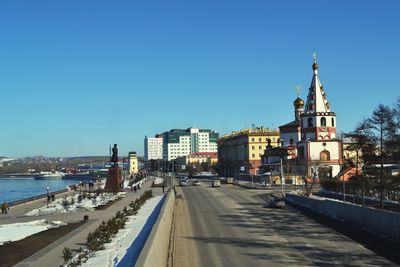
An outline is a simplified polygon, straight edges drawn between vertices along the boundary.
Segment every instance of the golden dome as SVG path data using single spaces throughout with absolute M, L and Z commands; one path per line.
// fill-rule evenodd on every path
M 295 103 L 293 103 L 296 109 L 303 108 L 304 106 L 304 102 L 300 97 L 296 97 L 298 98 L 293 102 Z
M 315 61 L 312 66 L 313 70 L 317 70 L 318 69 L 318 65 Z

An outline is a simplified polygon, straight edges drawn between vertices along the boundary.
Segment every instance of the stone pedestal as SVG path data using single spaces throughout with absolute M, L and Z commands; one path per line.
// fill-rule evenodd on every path
M 122 174 L 121 169 L 117 166 L 113 166 L 109 168 L 107 176 L 106 184 L 104 189 L 105 190 L 103 191 L 116 193 L 122 190 L 120 186 L 122 182 Z

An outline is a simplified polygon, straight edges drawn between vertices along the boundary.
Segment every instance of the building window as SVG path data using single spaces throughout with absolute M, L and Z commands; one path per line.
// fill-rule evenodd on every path
M 321 122 L 321 126 L 324 127 L 326 126 L 326 118 L 324 117 L 322 117 L 320 121 Z
M 308 118 L 308 127 L 313 127 L 313 118 Z
M 293 138 L 290 138 L 290 145 L 293 145 L 294 141 Z
M 332 127 L 335 127 L 335 123 L 334 118 L 331 119 L 332 125 Z
M 251 141 L 254 142 L 255 140 L 256 139 L 252 138 Z
M 255 148 L 255 146 L 252 146 L 252 150 L 256 149 Z
M 302 159 L 304 159 L 304 155 L 305 157 L 304 152 L 304 147 L 299 147 L 298 150 L 299 154 L 299 158 Z
M 252 158 L 255 158 L 255 154 L 252 154 Z
M 324 150 L 320 152 L 320 160 L 323 161 L 329 161 L 330 159 L 330 155 L 329 151 L 325 150 Z
M 259 138 L 259 142 L 263 141 L 262 140 L 262 138 Z

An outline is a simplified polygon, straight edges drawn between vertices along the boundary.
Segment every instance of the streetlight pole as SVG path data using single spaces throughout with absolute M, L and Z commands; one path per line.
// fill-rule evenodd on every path
M 280 160 L 280 170 L 281 186 L 281 193 L 282 197 L 284 196 L 283 185 L 283 159 L 281 155 Z
M 47 209 L 49 206 L 49 188 L 50 190 L 49 186 L 46 187 L 47 195 Z
M 342 133 L 341 136 L 341 148 L 342 152 L 341 150 L 342 156 L 342 180 L 343 186 L 342 184 L 343 188 L 343 201 L 345 202 L 346 197 L 345 192 L 345 185 L 344 170 L 345 168 L 344 159 L 343 142 L 343 137 L 344 133 Z

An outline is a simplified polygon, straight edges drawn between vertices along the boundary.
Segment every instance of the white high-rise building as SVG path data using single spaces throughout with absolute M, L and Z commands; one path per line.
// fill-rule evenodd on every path
M 175 159 L 179 157 L 186 156 L 192 153 L 201 152 L 217 152 L 217 140 L 219 136 L 217 132 L 207 129 L 189 128 L 185 130 L 179 129 L 173 129 L 167 132 L 162 133 L 161 135 L 163 138 L 163 158 L 169 161 Z
M 163 157 L 163 138 L 156 137 L 152 138 L 146 136 L 144 140 L 144 159 L 145 161 L 162 159 Z

